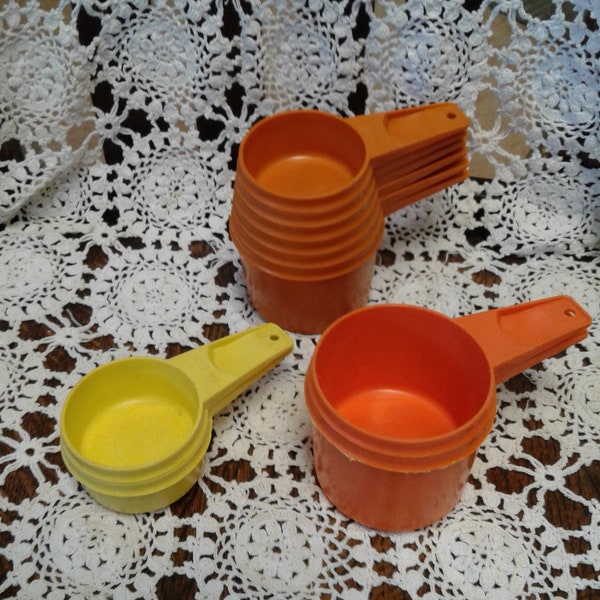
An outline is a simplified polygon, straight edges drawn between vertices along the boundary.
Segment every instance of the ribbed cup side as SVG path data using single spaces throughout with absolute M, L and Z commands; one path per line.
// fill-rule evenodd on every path
M 374 203 L 375 185 L 370 169 L 365 169 L 356 183 L 335 195 L 311 198 L 268 198 L 249 179 L 243 172 L 238 175 L 234 186 L 233 209 L 243 214 L 243 218 L 252 219 L 265 231 L 273 235 L 288 237 L 296 232 L 302 235 L 304 231 L 325 233 L 357 218 Z
M 244 226 L 243 222 L 239 222 L 232 217 L 230 221 L 230 231 L 231 237 L 242 258 L 255 266 L 282 278 L 323 279 L 341 275 L 357 267 L 377 250 L 383 234 L 383 219 L 370 219 L 355 243 L 327 247 L 322 245 L 311 248 L 308 241 L 304 248 L 293 247 L 285 250 L 273 247 L 260 241 L 260 237 L 252 236 Z
M 324 198 L 283 198 L 277 207 L 271 194 L 262 194 L 253 181 L 242 172 L 238 174 L 235 185 L 230 222 L 230 232 L 233 242 L 243 258 L 280 276 L 299 276 L 318 278 L 338 275 L 353 268 L 376 250 L 380 243 L 384 227 L 383 212 L 377 199 L 375 186 L 370 169 L 365 169 L 349 188 Z

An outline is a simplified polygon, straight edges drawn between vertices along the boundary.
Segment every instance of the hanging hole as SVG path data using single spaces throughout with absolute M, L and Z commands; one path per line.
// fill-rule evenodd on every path
M 447 118 L 450 119 L 455 119 L 457 117 L 456 113 L 452 112 L 448 112 L 447 114 Z
M 270 336 L 270 340 L 273 341 L 277 341 L 279 340 L 279 336 L 275 334 L 271 334 Z
M 565 315 L 569 317 L 574 317 L 576 314 L 574 310 L 570 309 L 566 309 L 564 312 Z

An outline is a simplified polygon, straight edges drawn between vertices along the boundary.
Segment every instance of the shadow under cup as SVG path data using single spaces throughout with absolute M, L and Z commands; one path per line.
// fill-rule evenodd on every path
M 240 147 L 230 222 L 231 237 L 241 256 L 249 295 L 254 306 L 264 319 L 278 324 L 285 329 L 302 333 L 319 333 L 336 318 L 365 304 L 368 298 L 376 251 L 383 237 L 384 220 L 364 142 L 359 133 L 340 117 L 317 111 L 293 111 L 266 118 L 251 129 Z

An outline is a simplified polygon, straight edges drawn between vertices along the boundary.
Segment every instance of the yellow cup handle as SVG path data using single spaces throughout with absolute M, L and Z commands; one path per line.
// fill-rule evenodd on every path
M 195 385 L 201 402 L 212 417 L 231 402 L 237 396 L 269 371 L 289 353 L 293 346 L 292 339 L 280 328 L 275 324 L 267 323 L 215 341 L 172 358 L 168 362 L 175 366 L 187 375 Z

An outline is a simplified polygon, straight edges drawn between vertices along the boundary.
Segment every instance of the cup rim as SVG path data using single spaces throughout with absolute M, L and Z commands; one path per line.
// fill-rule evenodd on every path
M 314 109 L 290 109 L 266 116 L 254 123 L 243 138 L 239 148 L 236 170 L 236 179 L 242 173 L 245 180 L 251 183 L 254 188 L 254 193 L 258 192 L 266 198 L 273 198 L 295 202 L 305 202 L 317 198 L 326 203 L 327 199 L 334 198 L 354 186 L 365 176 L 365 172 L 371 168 L 366 145 L 361 135 L 341 116 L 331 113 Z M 268 128 L 285 126 L 285 121 L 303 119 L 308 121 L 321 122 L 327 121 L 335 123 L 346 131 L 358 144 L 363 157 L 359 168 L 354 170 L 352 177 L 345 183 L 325 193 L 309 197 L 302 195 L 276 192 L 263 186 L 257 178 L 254 170 L 249 164 L 249 160 L 247 156 L 248 151 L 247 147 L 255 142 L 254 138 L 265 134 L 264 130 Z
M 357 309 L 339 318 L 324 331 L 312 355 L 305 380 L 305 400 L 313 424 L 336 448 L 354 459 L 375 467 L 391 471 L 414 472 L 437 469 L 459 461 L 477 450 L 492 428 L 496 412 L 496 398 L 494 373 L 485 354 L 476 340 L 449 317 L 427 308 L 402 304 L 379 304 Z M 468 420 L 456 428 L 444 434 L 426 437 L 405 439 L 382 435 L 356 425 L 343 416 L 328 400 L 319 380 L 318 366 L 319 354 L 323 347 L 323 340 L 327 340 L 344 321 L 356 319 L 371 311 L 402 310 L 408 309 L 421 312 L 435 318 L 450 322 L 478 347 L 487 367 L 489 385 L 480 407 Z
M 189 377 L 175 366 L 160 358 L 148 356 L 135 356 L 115 360 L 100 366 L 86 374 L 71 390 L 65 399 L 60 418 L 60 441 L 61 453 L 67 468 L 76 479 L 86 487 L 109 496 L 129 496 L 148 495 L 176 484 L 201 462 L 210 441 L 210 418 L 202 404 L 197 390 Z M 81 394 L 85 392 L 85 387 L 94 384 L 94 380 L 115 372 L 115 368 L 120 366 L 135 365 L 139 366 L 145 363 L 154 370 L 161 370 L 165 375 L 177 377 L 186 388 L 186 393 L 193 394 L 198 409 L 189 431 L 176 447 L 155 459 L 132 466 L 120 465 L 107 465 L 94 460 L 84 454 L 73 440 L 69 420 L 69 413 L 73 404 Z

